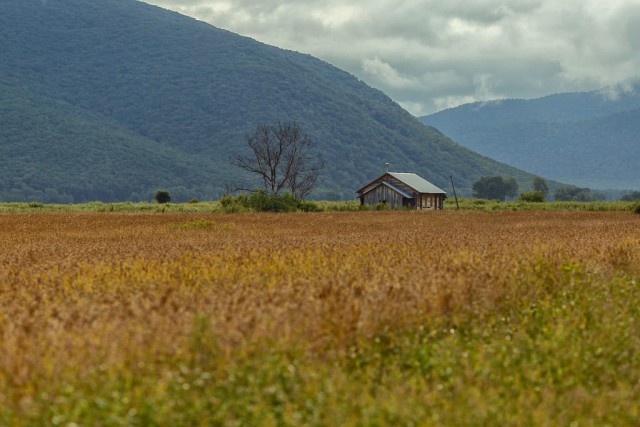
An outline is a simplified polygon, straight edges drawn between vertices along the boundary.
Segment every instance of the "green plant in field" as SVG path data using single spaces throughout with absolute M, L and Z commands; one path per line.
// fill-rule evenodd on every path
M 164 207 L 165 212 L 193 212 L 208 213 L 221 211 L 227 213 L 247 212 L 252 210 L 248 206 L 248 195 L 241 194 L 236 197 L 230 196 L 223 196 L 219 201 L 209 202 L 164 204 L 160 207 L 157 203 L 141 202 L 126 202 L 112 203 L 94 202 L 79 204 L 53 204 L 37 202 L 25 203 L 0 203 L 0 212 L 20 212 L 35 209 L 44 212 L 62 212 L 66 213 L 77 212 L 156 212 Z M 634 210 L 634 202 L 611 201 L 601 202 L 564 202 L 526 203 L 521 201 L 505 202 L 498 202 L 483 199 L 461 198 L 459 202 L 460 210 L 503 211 L 609 211 L 629 212 Z M 297 210 L 307 212 L 324 211 L 366 211 L 375 210 L 377 206 L 360 205 L 359 201 L 327 201 L 299 202 Z M 456 206 L 452 199 L 446 199 L 445 204 L 445 210 L 453 210 Z
M 282 195 L 276 194 L 269 194 L 263 189 L 253 192 L 249 198 L 248 203 L 249 207 L 258 212 L 293 212 L 297 210 L 299 202 L 292 194 L 287 192 Z
M 316 202 L 304 201 L 300 201 L 298 204 L 298 209 L 304 212 L 322 212 L 323 210 Z
M 632 211 L 637 214 L 640 214 L 640 202 L 636 202 L 632 207 Z
M 323 210 L 317 203 L 297 199 L 289 193 L 279 194 L 269 194 L 263 189 L 254 192 L 249 195 L 240 194 L 235 198 L 231 195 L 225 195 L 221 197 L 220 202 L 223 211 L 229 213 L 235 213 L 250 210 L 257 212 L 293 212 L 297 211 L 310 212 L 319 212 Z
M 230 194 L 222 196 L 219 201 L 221 207 L 223 212 L 228 213 L 234 213 L 245 212 L 249 210 L 248 201 L 248 196 L 245 194 L 240 194 L 236 197 Z
M 391 208 L 389 204 L 385 202 L 380 202 L 375 205 L 375 210 L 381 211 L 382 210 L 391 210 Z
M 545 202 L 546 199 L 544 191 L 539 191 L 525 192 L 520 194 L 520 196 L 519 200 L 525 202 Z

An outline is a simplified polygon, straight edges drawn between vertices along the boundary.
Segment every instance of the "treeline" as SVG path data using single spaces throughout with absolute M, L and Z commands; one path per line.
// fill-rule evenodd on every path
M 572 186 L 557 186 L 552 194 L 547 181 L 540 177 L 534 177 L 530 190 L 520 193 L 519 200 L 527 202 L 543 202 L 549 199 L 557 201 L 580 202 L 606 201 L 608 197 L 604 192 L 594 191 L 588 188 Z M 480 199 L 495 200 L 501 200 L 514 199 L 518 194 L 519 186 L 517 182 L 514 178 L 507 178 L 500 176 L 483 176 L 473 184 L 473 197 Z M 640 190 L 624 194 L 618 198 L 622 201 L 631 201 L 640 200 Z

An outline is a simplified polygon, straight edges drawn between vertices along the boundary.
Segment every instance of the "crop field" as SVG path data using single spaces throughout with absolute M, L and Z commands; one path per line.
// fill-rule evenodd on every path
M 331 212 L 280 214 L 181 212 L 39 212 L 29 209 L 0 215 L 0 426 L 152 426 L 157 425 L 220 426 L 460 426 L 638 426 L 640 419 L 640 217 L 630 212 L 581 212 L 557 211 Z

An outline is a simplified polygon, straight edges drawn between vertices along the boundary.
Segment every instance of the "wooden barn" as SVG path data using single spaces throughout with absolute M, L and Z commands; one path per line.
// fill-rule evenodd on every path
M 413 173 L 388 172 L 357 191 L 362 205 L 376 205 L 383 202 L 393 208 L 398 207 L 411 207 L 420 210 L 442 210 L 444 207 L 444 201 L 447 197 L 446 192 L 419 176 Z

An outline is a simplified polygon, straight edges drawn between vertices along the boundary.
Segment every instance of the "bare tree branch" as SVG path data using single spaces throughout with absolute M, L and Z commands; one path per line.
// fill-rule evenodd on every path
M 279 194 L 282 190 L 287 189 L 298 199 L 302 199 L 311 192 L 316 185 L 320 170 L 323 166 L 322 162 L 315 159 L 310 153 L 312 146 L 310 138 L 302 132 L 296 122 L 285 122 L 270 126 L 258 125 L 253 132 L 245 136 L 245 140 L 250 150 L 249 154 L 236 156 L 232 164 L 258 176 L 263 183 L 263 187 L 271 194 Z

